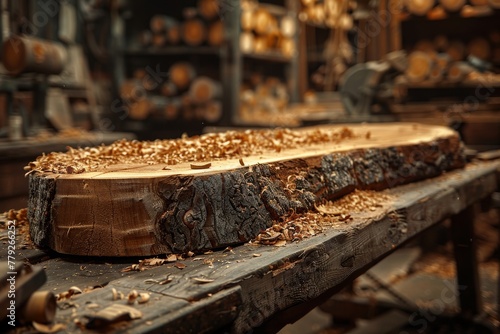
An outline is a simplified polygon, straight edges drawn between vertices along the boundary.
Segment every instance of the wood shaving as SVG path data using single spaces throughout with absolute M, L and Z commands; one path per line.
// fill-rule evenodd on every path
M 168 254 L 166 261 L 169 262 L 176 262 L 178 259 L 176 254 L 170 254 L 169 256 Z
M 317 212 L 308 212 L 300 214 L 293 213 L 280 221 L 275 221 L 271 227 L 261 232 L 251 243 L 258 244 L 278 246 L 284 246 L 288 243 L 298 241 L 321 233 L 327 228 L 340 223 L 344 224 L 353 220 L 352 214 L 375 210 L 384 208 L 381 203 L 387 203 L 392 197 L 382 192 L 356 190 L 351 193 L 335 201 L 329 201 L 319 205 L 315 205 Z
M 139 294 L 136 290 L 131 290 L 127 296 L 127 303 L 131 305 L 133 305 L 137 299 L 139 295 Z
M 139 304 L 143 304 L 148 302 L 150 299 L 150 294 L 148 293 L 140 293 L 138 298 L 137 301 Z
M 103 145 L 96 147 L 75 148 L 67 147 L 67 152 L 55 152 L 44 154 L 24 167 L 28 171 L 46 172 L 58 174 L 77 174 L 87 172 L 102 171 L 113 165 L 120 164 L 126 164 L 173 165 L 190 162 L 199 163 L 232 159 L 241 159 L 249 156 L 286 150 L 327 143 L 336 143 L 355 137 L 352 130 L 344 127 L 338 131 L 327 131 L 320 129 L 308 131 L 299 131 L 287 129 L 231 131 L 221 133 L 212 133 L 191 137 L 184 136 L 178 139 L 148 141 L 126 140 L 119 140 L 110 145 Z
M 35 330 L 40 333 L 56 333 L 58 332 L 66 329 L 66 325 L 65 325 L 61 323 L 52 324 L 48 324 L 48 325 L 35 322 L 31 322 Z
M 211 167 L 211 163 L 206 163 L 204 164 L 192 164 L 190 165 L 191 169 L 207 169 Z
M 114 301 L 124 299 L 124 295 L 123 293 L 119 291 L 114 288 L 112 288 L 112 300 Z
M 204 278 L 192 277 L 192 280 L 199 284 L 204 284 L 214 282 L 214 280 L 212 279 Z
M 175 267 L 182 270 L 183 268 L 184 270 L 187 266 L 184 263 L 178 262 L 174 264 L 174 268 Z
M 62 292 L 56 295 L 56 300 L 59 301 L 65 300 L 70 298 L 74 295 L 78 294 L 82 294 L 82 290 L 74 285 L 67 290 L 68 291 Z
M 173 263 L 178 261 L 183 260 L 183 256 L 180 254 L 170 254 L 165 258 L 152 258 L 140 260 L 138 264 L 133 264 L 121 270 L 123 272 L 139 271 L 143 271 L 154 267 L 163 265 L 169 263 Z
M 31 240 L 29 232 L 29 224 L 27 214 L 27 208 L 23 208 L 18 210 L 12 209 L 9 210 L 0 215 L 0 230 L 6 230 L 8 226 L 8 221 L 15 221 L 16 231 L 16 236 L 19 238 L 16 238 L 16 248 L 23 249 L 31 249 L 35 248 Z

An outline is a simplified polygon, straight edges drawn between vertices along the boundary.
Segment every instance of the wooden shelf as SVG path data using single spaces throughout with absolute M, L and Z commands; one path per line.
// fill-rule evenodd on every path
M 274 62 L 288 63 L 292 61 L 292 57 L 288 57 L 278 52 L 253 53 L 243 52 L 242 53 L 243 56 L 248 58 L 267 61 Z
M 219 56 L 222 52 L 222 49 L 218 47 L 206 46 L 199 46 L 195 47 L 189 46 L 167 46 L 165 47 L 152 47 L 142 48 L 136 47 L 125 49 L 122 51 L 124 55 L 131 56 L 152 56 L 175 55 L 215 55 Z
M 463 8 L 460 12 L 446 12 L 443 17 L 430 17 L 427 15 L 420 16 L 412 14 L 407 12 L 403 12 L 398 15 L 398 19 L 401 21 L 417 20 L 422 21 L 441 21 L 451 19 L 460 19 L 460 20 L 472 18 L 491 17 L 498 14 L 498 10 L 492 9 L 489 13 L 481 12 L 479 7 L 484 7 L 482 6 L 469 6 L 466 8 L 472 8 L 472 11 L 465 10 L 465 12 Z M 474 10 L 478 10 L 475 13 Z
M 467 79 L 459 82 L 449 82 L 445 81 L 437 82 L 424 81 L 424 82 L 413 83 L 409 82 L 399 83 L 396 85 L 405 87 L 409 89 L 421 89 L 458 88 L 462 87 L 465 88 L 484 87 L 484 85 L 488 85 L 488 87 L 500 87 L 500 80 L 492 82 L 494 81 L 473 80 Z
M 272 4 L 259 2 L 258 7 L 263 8 L 271 14 L 277 16 L 283 16 L 287 15 L 289 11 L 284 7 Z
M 323 24 L 317 23 L 309 21 L 302 21 L 303 23 L 307 25 L 315 28 L 326 29 L 333 29 Z

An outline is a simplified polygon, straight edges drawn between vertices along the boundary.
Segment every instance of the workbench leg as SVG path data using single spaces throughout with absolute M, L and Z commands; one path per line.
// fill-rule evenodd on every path
M 491 198 L 493 203 L 493 208 L 496 210 L 497 216 L 498 240 L 500 240 L 500 192 L 495 192 L 492 196 Z M 497 316 L 499 320 L 500 318 L 500 249 L 498 249 L 499 246 L 497 245 L 497 260 L 499 264 L 498 268 L 497 287 Z M 498 181 L 500 184 L 500 171 L 499 173 Z
M 453 244 L 455 261 L 457 274 L 457 282 L 461 313 L 465 316 L 474 316 L 482 312 L 480 285 L 479 279 L 477 258 L 476 257 L 476 237 L 474 233 L 474 207 L 471 205 L 458 214 L 452 217 L 451 222 L 451 236 Z

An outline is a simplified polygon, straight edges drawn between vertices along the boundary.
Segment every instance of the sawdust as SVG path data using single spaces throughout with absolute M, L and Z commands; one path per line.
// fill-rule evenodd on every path
M 346 224 L 353 220 L 353 214 L 369 211 L 375 211 L 382 208 L 381 203 L 390 201 L 391 196 L 383 192 L 370 191 L 366 190 L 356 190 L 351 193 L 335 201 L 329 201 L 323 204 L 315 206 L 316 212 L 311 211 L 309 212 L 298 214 L 294 212 L 282 220 L 274 222 L 273 226 L 263 231 L 251 242 L 258 244 L 282 246 L 288 242 L 295 242 L 322 233 L 328 228 L 335 226 Z
M 18 210 L 12 209 L 0 215 L 0 230 L 5 231 L 8 229 L 9 222 L 15 221 L 16 244 L 16 248 L 21 249 L 35 248 L 30 238 L 29 231 L 29 225 L 27 215 L 27 208 L 23 208 Z M 2 242 L 6 242 L 7 236 L 2 233 L 0 239 Z
M 110 145 L 103 145 L 96 147 L 76 148 L 68 147 L 66 152 L 54 152 L 40 156 L 34 161 L 29 163 L 25 168 L 28 172 L 49 172 L 59 174 L 73 174 L 103 170 L 110 166 L 118 164 L 160 164 L 173 165 L 190 162 L 205 162 L 217 160 L 234 159 L 271 152 L 278 153 L 284 150 L 299 148 L 326 143 L 336 143 L 355 137 L 353 131 L 345 127 L 335 131 L 327 131 L 319 129 L 308 131 L 297 131 L 288 129 L 229 131 L 222 133 L 213 133 L 191 137 L 184 136 L 180 139 L 148 141 L 126 140 L 119 140 Z

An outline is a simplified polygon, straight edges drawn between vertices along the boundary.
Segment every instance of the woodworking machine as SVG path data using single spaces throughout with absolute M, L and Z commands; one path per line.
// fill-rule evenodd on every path
M 368 115 L 374 113 L 390 113 L 390 103 L 394 95 L 394 78 L 406 69 L 407 65 L 406 55 L 404 51 L 397 51 L 388 54 L 380 61 L 372 61 L 355 65 L 348 69 L 344 74 L 340 80 L 340 86 L 341 100 L 346 112 L 350 115 Z

